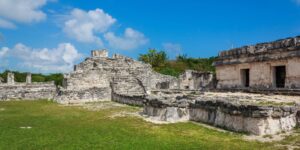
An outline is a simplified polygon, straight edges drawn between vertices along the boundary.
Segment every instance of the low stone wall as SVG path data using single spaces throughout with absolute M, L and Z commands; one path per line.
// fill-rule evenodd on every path
M 190 120 L 194 121 L 207 123 L 216 126 L 224 128 L 229 130 L 241 132 L 245 132 L 257 135 L 262 135 L 275 134 L 284 131 L 289 131 L 293 129 L 296 125 L 296 116 L 297 110 L 295 106 L 284 106 L 280 107 L 272 106 L 265 106 L 243 105 L 236 105 L 232 103 L 223 101 L 197 101 L 192 104 L 191 103 L 189 108 Z
M 188 100 L 184 99 L 183 97 L 179 96 L 175 99 L 172 99 L 165 97 L 162 96 L 163 93 L 156 93 L 160 95 L 158 96 L 148 96 L 144 102 L 144 106 L 143 113 L 149 117 L 151 119 L 155 121 L 165 121 L 173 123 L 183 121 L 188 121 L 189 119 Z M 170 94 L 173 95 L 174 93 Z
M 29 83 L 31 84 L 25 83 L 5 84 L 0 84 L 0 101 L 17 100 L 29 100 L 48 99 L 52 99 L 54 98 L 56 94 L 56 90 L 57 90 L 55 85 L 54 82 L 49 82 L 47 83 Z
M 213 99 L 205 100 L 201 98 L 191 99 L 184 97 L 168 98 L 164 97 L 152 98 L 147 97 L 145 101 L 143 113 L 154 121 L 166 121 L 171 123 L 190 120 L 209 124 L 229 130 L 239 132 L 244 132 L 256 135 L 270 135 L 279 133 L 283 131 L 291 131 L 299 122 L 300 117 L 297 106 L 265 106 L 240 103 L 234 100 L 223 100 Z
M 97 88 L 95 87 L 93 88 L 92 88 L 81 90 L 72 90 L 60 89 L 56 97 L 55 98 L 56 101 L 61 104 L 75 104 L 91 102 L 108 101 L 110 101 L 111 97 L 111 91 L 110 87 Z
M 163 108 L 148 106 L 144 106 L 143 113 L 144 114 L 145 114 L 152 120 L 161 121 L 165 121 L 173 123 L 178 122 L 184 121 L 188 121 L 189 119 L 189 112 L 187 108 L 171 107 L 163 107 Z
M 112 101 L 124 104 L 136 106 L 143 106 L 143 101 L 144 103 L 145 97 L 143 96 L 132 96 L 122 95 L 114 93 L 112 93 Z

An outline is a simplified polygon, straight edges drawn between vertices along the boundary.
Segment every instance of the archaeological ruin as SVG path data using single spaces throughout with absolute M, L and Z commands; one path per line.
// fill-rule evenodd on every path
M 216 74 L 218 82 L 217 89 L 248 89 L 269 90 L 294 91 L 294 93 L 298 93 L 298 89 L 300 89 L 300 69 L 297 68 L 300 64 L 300 37 L 294 37 L 267 43 L 262 43 L 251 46 L 246 46 L 239 48 L 234 49 L 220 52 L 219 56 L 217 60 L 214 64 L 216 68 Z
M 54 99 L 55 96 L 57 91 L 56 85 L 52 82 L 31 82 L 31 74 L 29 73 L 27 74 L 26 81 L 25 83 L 21 83 L 15 82 L 14 75 L 13 73 L 8 73 L 7 78 L 7 82 L 5 83 L 1 83 L 0 81 L 0 101 L 15 100 L 30 100 L 45 99 L 49 100 Z
M 143 107 L 142 115 L 146 118 L 154 122 L 163 122 L 174 123 L 184 121 L 189 121 L 200 122 L 233 131 L 244 132 L 256 135 L 263 135 L 276 134 L 285 131 L 293 130 L 300 123 L 300 101 L 296 95 L 270 95 L 275 93 L 279 90 L 296 94 L 298 89 L 300 90 L 300 71 L 296 68 L 300 61 L 300 37 L 295 37 L 268 43 L 259 44 L 221 52 L 214 64 L 216 68 L 216 74 L 209 72 L 200 72 L 188 70 L 181 74 L 178 78 L 160 74 L 154 71 L 150 65 L 119 54 L 115 54 L 110 58 L 107 50 L 95 50 L 91 51 L 91 56 L 75 66 L 72 72 L 65 74 L 62 87 L 56 87 L 53 82 L 49 83 L 32 83 L 30 73 L 26 79 L 26 83 L 15 83 L 13 74 L 8 74 L 7 83 L 0 83 L 0 100 L 21 99 L 52 99 L 58 103 L 66 105 L 81 104 L 91 102 L 114 101 L 119 103 Z M 241 93 L 245 89 L 256 89 L 261 92 L 268 91 L 269 95 L 262 94 L 258 93 Z
M 211 72 L 201 72 L 193 70 L 187 70 L 179 76 L 180 88 L 180 89 L 195 90 L 212 89 L 215 87 L 215 78 L 213 73 Z
M 64 104 L 81 103 L 87 102 L 108 101 L 113 100 L 118 101 L 120 95 L 135 97 L 143 97 L 153 89 L 178 89 L 179 85 L 177 78 L 165 75 L 162 75 L 152 70 L 151 66 L 149 65 L 115 53 L 112 58 L 109 58 L 106 50 L 99 51 L 93 50 L 90 58 L 85 59 L 85 61 L 79 64 L 74 66 L 74 71 L 66 75 L 63 83 L 63 87 L 59 89 L 58 94 L 55 99 L 60 103 Z M 142 106 L 142 100 L 132 103 Z

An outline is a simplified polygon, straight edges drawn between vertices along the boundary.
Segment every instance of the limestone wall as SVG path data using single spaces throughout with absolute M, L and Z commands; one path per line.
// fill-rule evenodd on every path
M 223 95 L 213 94 L 216 96 L 211 96 L 212 93 L 206 95 L 192 96 L 176 96 L 172 97 L 173 93 L 169 93 L 170 98 L 160 94 L 156 97 L 147 97 L 144 101 L 144 108 L 143 113 L 152 120 L 157 121 L 177 122 L 190 120 L 193 121 L 210 124 L 214 126 L 223 128 L 228 130 L 240 132 L 246 132 L 251 134 L 260 135 L 276 134 L 285 131 L 289 131 L 296 127 L 297 119 L 299 124 L 299 111 L 297 117 L 298 106 L 290 105 L 277 106 L 275 105 L 262 105 L 249 102 L 252 98 L 248 98 L 244 101 L 238 101 L 237 97 L 227 96 L 227 98 L 220 96 Z M 180 95 L 179 93 L 175 95 Z
M 241 69 L 250 69 L 250 87 L 255 88 L 259 88 L 272 89 L 276 87 L 274 84 L 274 66 L 286 66 L 286 73 L 285 88 L 290 89 L 300 89 L 300 73 L 299 69 L 300 61 L 300 37 L 295 37 L 266 43 L 260 43 L 255 45 L 249 46 L 233 49 L 226 51 L 222 51 L 217 59 L 214 63 L 216 67 L 217 78 L 218 82 L 218 88 L 243 88 L 241 77 Z
M 180 89 L 197 90 L 210 89 L 214 88 L 215 80 L 213 73 L 209 72 L 200 72 L 193 70 L 186 70 L 184 73 L 179 76 L 180 84 Z
M 25 83 L 3 84 L 0 84 L 0 101 L 15 100 L 30 100 L 49 99 L 47 100 L 53 99 L 56 94 L 56 87 L 53 81 L 48 83 L 33 83 L 29 84 Z
M 189 113 L 190 115 L 190 120 L 195 121 L 207 123 L 216 126 L 228 129 L 234 131 L 252 133 L 250 134 L 261 135 L 276 134 L 285 131 L 289 131 L 293 129 L 296 125 L 296 119 L 295 115 L 297 110 L 293 106 L 275 107 L 270 106 L 240 105 L 234 105 L 234 104 L 222 101 L 196 101 L 195 103 L 190 105 Z
M 111 89 L 108 87 L 103 87 L 101 88 L 97 87 L 93 87 L 95 88 L 90 88 L 79 90 L 72 90 L 60 89 L 56 97 L 55 98 L 56 101 L 61 104 L 75 104 L 91 102 L 108 101 L 112 100 L 111 99 Z
M 135 106 L 143 106 L 143 103 L 145 99 L 145 97 L 140 95 L 140 96 L 133 95 L 131 96 L 127 95 L 123 95 L 114 93 L 112 93 L 112 101 L 117 102 L 123 104 L 125 104 Z
M 299 69 L 297 69 L 300 64 L 300 58 L 290 58 L 292 59 L 282 60 L 276 60 L 261 62 L 246 63 L 229 65 L 227 66 L 216 66 L 216 73 L 218 82 L 218 86 L 217 87 L 221 89 L 224 88 L 243 88 L 241 73 L 241 69 L 249 69 L 250 71 L 250 87 L 255 88 L 275 88 L 274 80 L 274 74 L 273 70 L 275 66 L 286 66 L 286 75 L 285 88 L 294 89 L 299 89 L 300 87 L 300 73 Z
M 230 88 L 237 87 L 241 85 L 240 78 L 240 72 L 238 67 L 236 66 L 238 65 L 232 65 L 228 66 L 217 66 L 216 69 L 216 76 L 218 83 L 217 88 Z

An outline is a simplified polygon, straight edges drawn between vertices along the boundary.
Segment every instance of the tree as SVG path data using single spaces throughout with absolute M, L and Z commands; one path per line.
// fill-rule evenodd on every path
M 157 69 L 161 67 L 165 66 L 168 59 L 167 55 L 164 51 L 160 51 L 158 52 L 154 49 L 149 49 L 148 53 L 146 54 L 140 54 L 139 58 L 138 58 L 139 60 L 144 62 L 147 63 L 151 64 L 151 66 L 155 69 Z
M 139 59 L 141 61 L 151 64 L 154 70 L 160 73 L 177 77 L 186 70 L 190 69 L 192 69 L 190 70 L 215 72 L 215 68 L 212 64 L 216 58 L 217 57 L 203 58 L 197 58 L 187 57 L 187 55 L 180 55 L 176 57 L 176 60 L 169 60 L 167 54 L 163 51 L 157 51 L 154 49 L 149 49 L 148 53 L 146 54 L 140 54 Z

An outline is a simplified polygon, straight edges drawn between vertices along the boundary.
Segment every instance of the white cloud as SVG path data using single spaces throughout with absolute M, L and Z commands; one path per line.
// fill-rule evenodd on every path
M 103 35 L 108 42 L 111 47 L 117 49 L 124 50 L 128 50 L 135 49 L 140 46 L 147 44 L 149 40 L 144 36 L 144 34 L 131 28 L 127 28 L 124 33 L 123 37 L 121 36 L 116 36 L 113 32 L 109 32 Z
M 172 57 L 176 57 L 177 56 L 182 52 L 182 48 L 180 44 L 172 43 L 163 43 L 162 45 L 164 50 Z
M 4 57 L 8 54 L 9 48 L 5 47 L 2 47 L 0 50 L 0 58 Z
M 29 47 L 21 43 L 18 44 L 17 44 L 11 49 L 3 47 L 2 49 L 7 49 L 5 50 L 9 51 L 9 56 L 11 60 L 14 60 L 20 62 L 18 65 L 28 68 L 30 70 L 36 70 L 40 72 L 48 73 L 49 72 L 66 72 L 71 71 L 75 62 L 75 61 L 82 57 L 82 53 L 81 55 L 72 44 L 68 43 L 63 43 L 59 44 L 57 48 L 49 49 L 50 48 L 45 48 L 37 49 Z
M 16 25 L 15 24 L 11 22 L 0 18 L 0 28 L 3 28 L 12 29 L 16 28 Z
M 8 28 L 12 28 L 15 27 L 14 23 L 12 22 L 27 23 L 38 22 L 44 20 L 47 16 L 41 9 L 47 2 L 47 0 L 0 0 L 0 19 L 1 19 L 0 23 L 0 27 Z
M 113 17 L 106 13 L 101 9 L 97 9 L 88 11 L 87 12 L 83 10 L 79 9 L 73 9 L 64 24 L 64 32 L 70 37 L 75 39 L 80 42 L 91 43 L 96 43 L 99 45 L 103 45 L 102 41 L 98 36 L 97 38 L 97 34 L 106 32 L 116 21 Z

